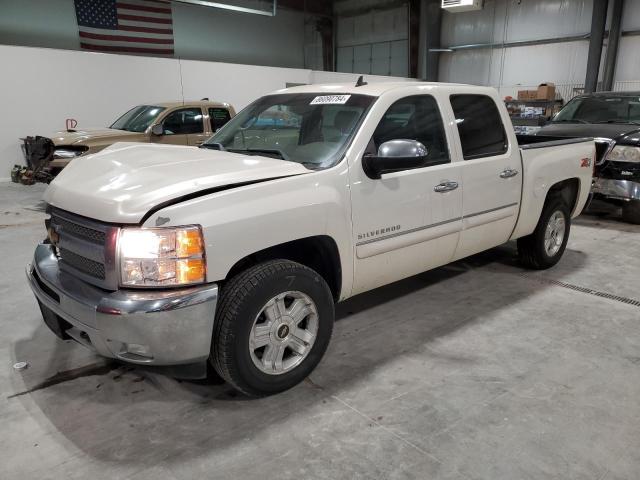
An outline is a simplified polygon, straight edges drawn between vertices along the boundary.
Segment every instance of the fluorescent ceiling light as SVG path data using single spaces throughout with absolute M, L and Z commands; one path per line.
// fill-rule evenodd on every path
M 273 0 L 273 6 L 272 11 L 269 11 L 251 8 L 206 0 L 172 0 L 175 2 L 205 6 L 245 13 L 255 14 L 267 16 L 276 16 L 277 0 Z

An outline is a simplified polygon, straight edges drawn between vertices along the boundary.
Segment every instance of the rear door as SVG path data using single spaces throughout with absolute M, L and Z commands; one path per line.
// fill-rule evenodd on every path
M 450 139 L 446 136 L 443 119 L 436 99 L 431 95 L 412 95 L 397 99 L 389 97 L 389 104 L 381 118 L 369 122 L 373 128 L 366 153 L 375 154 L 382 143 L 392 140 L 403 139 L 417 140 L 426 147 L 428 154 L 423 167 L 384 174 L 379 180 L 368 177 L 359 163 L 351 170 L 352 219 L 355 249 L 354 280 L 353 294 L 368 290 L 449 262 L 453 256 L 461 227 L 462 183 L 460 162 L 455 162 L 449 152 Z
M 449 96 L 454 115 L 460 150 L 462 154 L 463 210 L 462 230 L 455 258 L 462 258 L 504 243 L 509 239 L 516 223 L 519 210 L 522 184 L 521 160 L 517 145 L 511 145 L 504 124 L 510 120 L 504 118 L 497 106 L 495 99 L 487 95 L 477 94 L 456 94 Z
M 208 107 L 208 116 L 211 133 L 214 134 L 232 118 L 228 109 L 223 107 Z

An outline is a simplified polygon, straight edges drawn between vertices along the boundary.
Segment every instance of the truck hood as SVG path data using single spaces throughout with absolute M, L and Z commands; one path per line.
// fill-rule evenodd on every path
M 112 139 L 115 141 L 116 137 L 124 140 L 125 142 L 127 137 L 131 137 L 140 136 L 140 133 L 114 129 L 104 128 L 88 128 L 85 129 L 69 131 L 65 130 L 56 132 L 50 137 L 56 146 L 66 145 L 83 144 L 96 140 L 107 139 Z
M 134 143 L 118 143 L 96 154 L 74 159 L 52 182 L 44 194 L 44 200 L 54 206 L 82 216 L 106 222 L 126 224 L 140 223 L 145 214 L 156 207 L 182 199 L 214 192 L 218 190 L 250 183 L 312 172 L 298 163 L 276 159 L 174 145 L 153 145 Z
M 537 133 L 539 135 L 546 135 L 566 137 L 588 137 L 614 139 L 624 134 L 638 130 L 638 125 L 626 124 L 602 124 L 560 123 L 555 124 L 551 123 L 541 128 Z

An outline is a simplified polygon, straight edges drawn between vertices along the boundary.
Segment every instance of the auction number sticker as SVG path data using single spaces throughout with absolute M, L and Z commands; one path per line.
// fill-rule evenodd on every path
M 326 95 L 322 96 L 316 96 L 310 103 L 310 105 L 327 104 L 345 104 L 349 99 L 351 95 Z

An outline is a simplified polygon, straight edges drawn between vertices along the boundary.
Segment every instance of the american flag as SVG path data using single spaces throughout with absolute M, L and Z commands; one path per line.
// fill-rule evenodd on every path
M 169 56 L 174 55 L 174 45 L 171 4 L 167 1 L 153 0 L 74 0 L 81 48 L 94 51 Z

